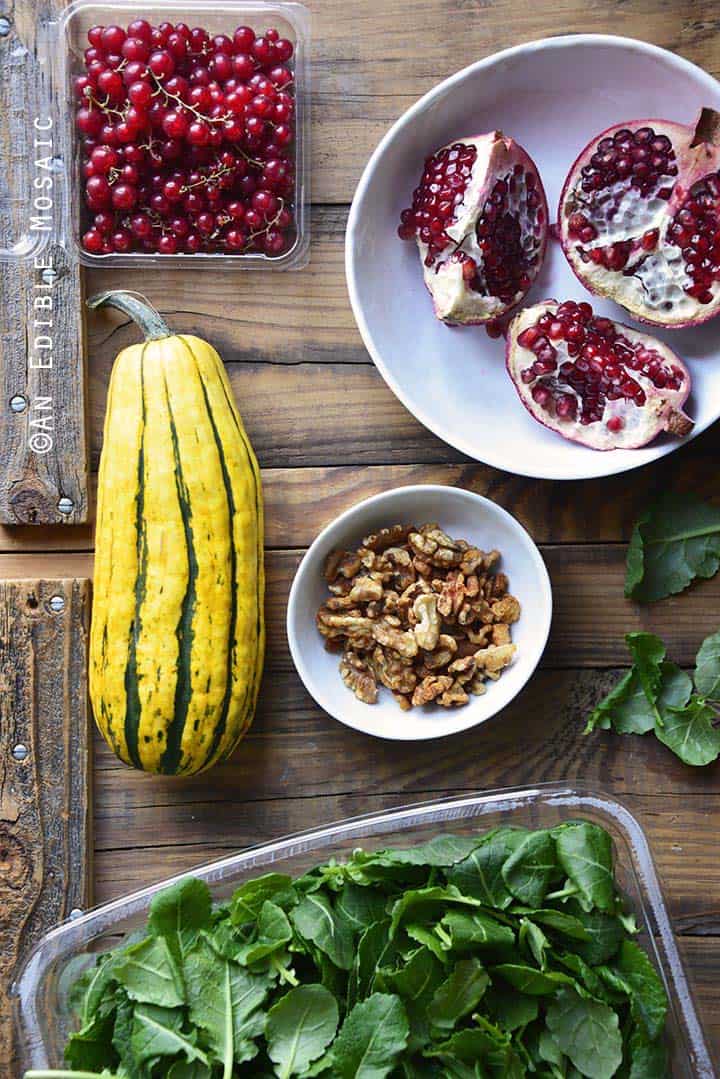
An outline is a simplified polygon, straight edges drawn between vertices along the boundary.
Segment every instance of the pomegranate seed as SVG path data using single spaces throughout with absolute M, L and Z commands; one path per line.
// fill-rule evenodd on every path
M 532 349 L 535 343 L 541 336 L 541 331 L 534 326 L 530 326 L 521 333 L 518 337 L 518 344 L 527 349 Z
M 556 414 L 562 418 L 574 419 L 577 412 L 577 403 L 576 398 L 569 394 L 560 394 L 556 401 Z

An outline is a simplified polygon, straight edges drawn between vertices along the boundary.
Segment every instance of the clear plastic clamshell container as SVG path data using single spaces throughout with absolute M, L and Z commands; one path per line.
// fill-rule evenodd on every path
M 332 856 L 341 857 L 356 847 L 409 846 L 442 833 L 466 835 L 502 824 L 548 827 L 573 817 L 595 821 L 612 835 L 615 848 L 616 876 L 641 929 L 640 941 L 653 958 L 664 981 L 670 1001 L 667 1033 L 672 1076 L 676 1079 L 711 1079 L 716 1076 L 715 1066 L 700 1025 L 693 998 L 677 948 L 670 919 L 644 832 L 635 818 L 622 804 L 604 795 L 551 783 L 533 788 L 518 788 L 421 804 L 353 819 L 259 846 L 194 870 L 194 874 L 208 882 L 217 900 L 227 899 L 241 883 L 271 869 L 297 875 Z M 123 935 L 143 925 L 153 896 L 172 881 L 167 881 L 106 905 L 48 933 L 30 956 L 13 989 L 24 1065 L 37 1068 L 61 1065 L 65 1038 L 72 1025 L 68 1004 L 68 989 L 74 978 L 94 960 L 94 955 L 116 945 Z
M 18 17 L 16 25 L 0 18 L 0 98 L 4 133 L 0 138 L 0 262 L 32 257 L 50 239 L 86 265 L 131 265 L 135 267 L 194 265 L 281 270 L 298 270 L 308 261 L 310 245 L 309 118 L 309 14 L 302 4 L 281 0 L 157 0 L 147 3 L 136 0 L 75 0 L 51 22 L 35 26 L 28 17 Z M 295 49 L 287 64 L 293 78 L 286 90 L 294 96 L 294 137 L 282 151 L 295 173 L 294 191 L 281 196 L 280 207 L 289 210 L 293 219 L 282 254 L 270 255 L 262 250 L 232 249 L 188 251 L 180 239 L 177 255 L 136 249 L 95 254 L 82 244 L 81 237 L 93 224 L 93 212 L 85 205 L 83 163 L 87 153 L 76 123 L 76 113 L 81 104 L 74 83 L 85 71 L 83 52 L 88 48 L 87 31 L 94 26 L 116 25 L 125 28 L 140 17 L 156 27 L 162 22 L 205 27 L 209 36 L 226 35 L 231 38 L 237 26 L 250 26 L 258 35 L 273 26 Z M 38 196 L 52 220 L 52 227 L 32 230 L 32 221 L 40 213 L 35 206 Z M 54 179 L 52 192 L 44 188 L 47 165 L 37 165 L 42 155 L 51 156 Z M 257 164 L 239 142 L 236 154 L 244 157 L 250 174 Z M 196 168 L 187 159 L 186 148 L 173 167 Z M 222 208 L 221 228 L 230 229 L 234 222 Z M 155 141 L 155 132 L 139 136 L 138 140 Z M 277 128 L 271 116 L 266 124 L 266 133 Z M 127 229 L 127 222 L 138 206 L 128 210 L 122 228 Z M 167 161 L 159 165 L 168 173 L 174 165 Z M 52 128 L 47 132 L 46 118 L 52 118 Z M 256 234 L 269 227 L 266 219 Z M 175 102 L 169 97 L 164 103 L 171 108 Z M 186 112 L 189 123 L 193 118 L 189 106 Z M 46 149 L 35 141 L 44 137 Z M 159 146 L 163 136 L 161 131 L 154 146 Z M 177 214 L 185 214 L 179 202 Z

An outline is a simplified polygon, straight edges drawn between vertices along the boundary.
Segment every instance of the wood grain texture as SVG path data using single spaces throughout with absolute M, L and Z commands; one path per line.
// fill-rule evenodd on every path
M 566 544 L 541 547 L 551 578 L 554 600 L 554 620 L 542 666 L 570 670 L 629 665 L 624 633 L 635 630 L 654 632 L 662 636 L 674 661 L 686 666 L 693 665 L 698 647 L 705 636 L 718 630 L 720 599 L 720 576 L 695 584 L 687 593 L 644 607 L 623 599 L 626 549 L 624 545 L 585 544 L 581 545 Z M 268 670 L 290 672 L 293 668 L 286 640 L 285 619 L 290 586 L 303 550 L 267 550 L 266 555 L 266 613 L 268 644 L 266 666 Z M 0 576 L 57 575 L 64 571 L 88 578 L 92 573 L 92 553 L 70 550 L 66 552 L 9 553 L 0 555 Z M 533 596 L 520 596 L 526 618 L 532 618 Z M 512 564 L 505 567 L 512 587 Z
M 98 900 L 112 897 L 120 889 L 141 887 L 160 877 L 186 871 L 197 865 L 251 845 L 360 814 L 487 789 L 484 775 L 477 774 L 475 786 L 469 773 L 451 787 L 424 786 L 412 791 L 362 792 L 361 776 L 350 790 L 303 797 L 272 797 L 253 803 L 250 815 L 245 790 L 224 791 L 222 821 L 219 827 L 217 799 L 202 799 L 202 791 L 190 792 L 184 797 L 170 786 L 154 806 L 123 799 L 117 785 L 108 788 L 100 778 L 96 819 L 96 891 Z M 712 898 L 720 888 L 720 864 L 702 837 L 708 825 L 720 811 L 720 794 L 692 800 L 683 795 L 622 794 L 623 803 L 635 814 L 646 832 L 667 894 L 676 931 L 685 934 L 719 934 L 720 910 Z M 182 847 L 166 842 L 167 825 L 182 829 L 187 841 Z M 555 779 L 565 779 L 558 766 Z M 131 841 L 117 843 L 120 835 Z M 496 780 L 491 771 L 488 786 Z M 523 781 L 531 782 L 528 771 Z
M 490 788 L 563 780 L 585 783 L 623 797 L 644 792 L 697 798 L 700 804 L 710 795 L 720 794 L 720 764 L 701 769 L 687 768 L 653 737 L 619 736 L 606 732 L 583 736 L 586 713 L 616 680 L 619 671 L 539 671 L 522 692 L 500 715 L 468 732 L 441 740 L 412 744 L 375 741 L 338 723 L 323 712 L 297 683 L 295 674 L 271 671 L 265 675 L 256 722 L 230 761 L 215 768 L 209 777 L 202 776 L 176 784 L 166 779 L 149 780 L 145 776 L 117 766 L 112 754 L 99 744 L 96 763 L 98 805 L 122 806 L 130 815 L 143 806 L 170 806 L 168 830 L 157 830 L 155 841 L 161 846 L 191 841 L 186 827 L 173 825 L 174 811 L 182 804 L 215 803 L 215 813 L 223 803 L 254 804 L 285 797 L 351 794 L 374 798 L 391 791 L 399 802 L 414 800 L 419 791 Z M 225 834 L 223 816 L 207 822 L 216 838 Z M 118 821 L 116 848 L 128 841 L 126 827 Z M 716 852 L 713 842 L 706 836 L 709 852 Z M 201 823 L 194 840 L 202 842 Z
M 53 177 L 52 159 L 60 153 L 56 129 L 48 134 L 35 130 L 34 121 L 47 122 L 46 96 L 50 93 L 47 69 L 38 62 L 37 26 L 47 21 L 54 9 L 52 0 L 39 0 L 32 4 L 16 3 L 5 9 L 12 25 L 10 33 L 0 40 L 1 93 L 0 112 L 4 119 L 0 136 L 0 160 L 10 161 L 0 189 L 7 211 L 0 244 L 19 237 L 31 228 L 31 216 L 49 218 L 53 231 L 38 233 L 51 241 L 48 246 L 28 260 L 4 266 L 0 278 L 0 309 L 3 315 L 0 336 L 0 520 L 6 524 L 78 523 L 86 520 L 88 511 L 84 326 L 79 266 L 59 243 L 62 204 L 57 182 L 51 194 L 33 186 L 35 178 Z M 31 208 L 30 199 L 53 198 L 53 208 L 45 212 Z M 26 402 L 23 411 L 12 411 L 10 400 L 21 397 Z M 42 275 L 49 269 L 55 272 L 48 284 Z M 35 140 L 52 141 L 52 146 L 36 145 Z
M 713 428 L 687 447 L 643 470 L 592 482 L 545 483 L 497 471 L 485 465 L 468 463 L 352 465 L 262 468 L 265 510 L 267 548 L 308 547 L 322 528 L 340 514 L 364 498 L 408 484 L 441 484 L 458 486 L 493 499 L 516 516 L 539 544 L 627 542 L 638 514 L 661 490 L 685 486 L 712 503 L 719 500 L 714 473 L 720 449 L 720 429 Z M 0 554 L 51 551 L 91 551 L 93 544 L 92 523 L 70 529 L 55 526 L 41 530 L 22 526 L 0 527 Z M 95 496 L 96 474 L 91 477 L 91 503 Z M 310 502 L 314 513 L 306 512 Z
M 7 991 L 19 961 L 42 935 L 77 908 L 86 907 L 91 897 L 90 864 L 91 767 L 86 678 L 89 581 L 39 579 L 0 582 L 0 886 L 0 1075 L 15 1076 L 16 1051 Z M 63 610 L 53 611 L 50 600 L 62 600 Z

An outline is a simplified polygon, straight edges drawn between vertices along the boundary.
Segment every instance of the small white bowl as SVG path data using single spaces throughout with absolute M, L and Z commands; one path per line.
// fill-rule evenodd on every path
M 420 740 L 441 737 L 469 729 L 498 713 L 519 693 L 537 666 L 546 645 L 552 617 L 552 597 L 549 576 L 540 552 L 527 531 L 506 511 L 485 497 L 462 489 L 438 485 L 405 486 L 364 500 L 342 514 L 320 533 L 300 563 L 291 588 L 287 617 L 287 634 L 293 661 L 307 690 L 324 710 L 349 727 L 379 737 L 398 740 Z M 523 613 L 513 628 L 513 641 L 518 648 L 513 664 L 504 671 L 498 681 L 487 683 L 487 692 L 459 708 L 447 709 L 433 705 L 402 712 L 389 691 L 380 686 L 377 704 L 368 705 L 358 700 L 342 681 L 339 671 L 339 655 L 326 651 L 315 621 L 316 612 L 329 596 L 323 570 L 326 557 L 335 548 L 355 549 L 367 534 L 398 523 L 423 524 L 435 520 L 451 537 L 464 539 L 486 550 L 498 549 L 502 556 L 500 567 L 509 577 L 510 592 L 519 599 Z

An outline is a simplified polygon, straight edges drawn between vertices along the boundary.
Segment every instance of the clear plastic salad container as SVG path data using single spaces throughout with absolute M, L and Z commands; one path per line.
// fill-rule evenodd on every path
M 213 266 L 269 268 L 273 270 L 302 268 L 309 256 L 309 12 L 302 4 L 283 0 L 220 0 L 216 3 L 199 0 L 125 0 L 121 3 L 101 0 L 75 0 L 53 21 L 42 28 L 42 49 L 52 70 L 52 110 L 56 135 L 56 156 L 61 160 L 64 173 L 64 210 L 59 241 L 86 266 Z M 124 253 L 92 254 L 81 245 L 81 234 L 89 225 L 84 207 L 81 142 L 74 120 L 77 104 L 74 78 L 84 73 L 83 51 L 88 47 L 87 30 L 96 25 L 126 25 L 142 17 L 154 26 L 164 21 L 202 26 L 212 35 L 225 34 L 231 37 L 238 26 L 247 25 L 260 34 L 269 27 L 274 27 L 295 46 L 291 63 L 295 104 L 295 138 L 287 150 L 294 163 L 296 182 L 292 198 L 295 229 L 292 245 L 280 255 L 270 256 L 261 252 L 208 252 L 165 254 L 141 251 Z
M 675 942 L 672 926 L 645 835 L 639 823 L 621 803 L 593 791 L 549 784 L 435 801 L 360 817 L 265 844 L 194 870 L 194 874 L 208 882 L 217 900 L 226 899 L 243 881 L 273 869 L 297 875 L 332 856 L 342 856 L 356 847 L 410 846 L 442 833 L 466 835 L 502 824 L 548 827 L 572 818 L 583 818 L 599 824 L 611 834 L 615 844 L 616 878 L 636 916 L 641 931 L 639 940 L 654 959 L 664 981 L 670 1001 L 667 1031 L 671 1072 L 674 1078 L 711 1079 L 716 1072 Z M 93 960 L 93 955 L 117 944 L 122 935 L 143 925 L 153 896 L 172 881 L 166 881 L 94 910 L 51 931 L 31 953 L 13 988 L 24 1065 L 37 1068 L 61 1065 L 65 1038 L 72 1025 L 67 996 L 70 984 Z

